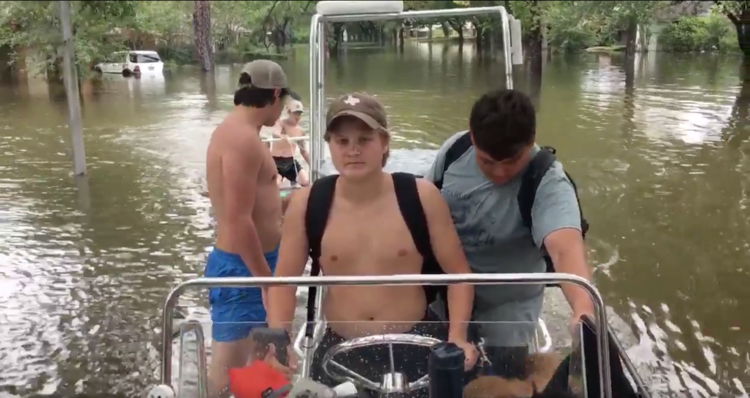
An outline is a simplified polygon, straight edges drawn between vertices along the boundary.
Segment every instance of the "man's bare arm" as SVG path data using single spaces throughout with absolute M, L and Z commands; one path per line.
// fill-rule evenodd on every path
M 282 216 L 284 216 L 294 195 L 297 192 L 294 190 L 288 192 L 285 196 L 281 197 L 282 211 Z
M 585 246 L 581 231 L 581 219 L 580 208 L 572 182 L 567 178 L 560 166 L 555 165 L 543 178 L 537 190 L 536 198 L 532 210 L 532 235 L 536 244 L 547 251 L 554 265 L 555 271 L 574 274 L 591 281 L 591 271 L 586 261 Z M 593 315 L 593 302 L 586 291 L 575 285 L 565 283 L 560 285 L 574 312 L 574 319 L 584 314 Z
M 270 269 L 264 257 L 258 234 L 252 215 L 255 202 L 257 181 L 262 161 L 261 142 L 249 134 L 238 146 L 222 157 L 222 166 L 224 193 L 224 216 L 221 221 L 228 223 L 229 238 L 233 240 L 232 247 L 239 248 L 239 255 L 253 276 L 265 277 L 271 275 Z
M 431 243 L 436 259 L 445 273 L 457 274 L 472 273 L 466 258 L 459 238 L 452 220 L 448 206 L 439 191 L 431 182 L 421 179 L 417 179 L 418 189 L 429 227 Z M 470 284 L 453 284 L 448 287 L 448 308 L 450 319 L 449 339 L 456 341 L 467 341 L 467 327 L 471 317 L 474 298 L 474 287 Z
M 274 138 L 283 138 L 282 132 L 284 132 L 282 124 L 281 126 L 282 121 L 277 121 L 275 125 L 273 126 L 272 130 L 272 134 Z
M 274 276 L 300 276 L 303 272 L 309 256 L 309 249 L 304 221 L 309 193 L 309 189 L 302 189 L 293 196 L 284 219 L 282 237 L 279 251 L 279 255 Z M 284 328 L 291 333 L 292 324 L 296 303 L 296 286 L 277 286 L 269 288 L 269 305 L 267 313 L 267 321 L 270 328 Z
M 585 251 L 585 246 L 580 230 L 573 228 L 564 228 L 555 231 L 548 234 L 544 240 L 544 245 L 552 261 L 557 272 L 577 275 L 591 281 L 591 272 L 586 260 Z M 574 312 L 575 317 L 577 318 L 584 314 L 595 315 L 593 302 L 588 292 L 579 286 L 564 282 L 561 286 L 566 297 Z
M 301 155 L 306 162 L 311 165 L 309 153 L 306 148 L 307 146 L 305 140 L 299 140 L 295 142 L 299 150 Z M 304 133 L 298 125 L 295 129 L 295 136 L 300 137 L 304 137 Z

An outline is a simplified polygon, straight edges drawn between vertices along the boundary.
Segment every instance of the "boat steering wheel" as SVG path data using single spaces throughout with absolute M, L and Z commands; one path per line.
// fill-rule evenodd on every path
M 330 348 L 323 357 L 321 365 L 325 373 L 334 380 L 342 383 L 348 381 L 372 391 L 380 393 L 404 393 L 421 389 L 429 386 L 429 375 L 424 375 L 415 381 L 408 382 L 403 373 L 396 371 L 395 366 L 393 348 L 394 344 L 424 347 L 429 348 L 443 341 L 430 337 L 407 334 L 382 334 L 352 339 L 338 344 Z M 390 373 L 384 373 L 380 382 L 373 381 L 351 370 L 334 360 L 336 356 L 361 348 L 377 346 L 389 345 Z M 331 365 L 335 368 L 346 376 L 332 372 Z

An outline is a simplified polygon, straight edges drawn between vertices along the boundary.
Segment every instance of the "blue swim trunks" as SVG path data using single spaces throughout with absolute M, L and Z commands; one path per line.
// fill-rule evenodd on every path
M 265 327 L 266 317 L 266 312 L 263 306 L 261 288 L 212 288 L 209 292 L 209 301 L 212 324 L 212 337 L 215 342 L 232 342 L 248 337 L 252 329 L 256 327 Z M 225 252 L 219 249 L 214 248 L 208 257 L 205 269 L 205 277 L 248 277 L 252 276 L 250 272 L 239 255 Z M 278 257 L 278 246 L 274 250 L 264 255 L 272 273 L 274 273 Z

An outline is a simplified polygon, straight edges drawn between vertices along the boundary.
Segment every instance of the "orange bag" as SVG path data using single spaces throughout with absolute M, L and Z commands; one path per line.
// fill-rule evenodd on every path
M 290 386 L 289 380 L 280 372 L 274 369 L 264 361 L 259 360 L 255 360 L 251 365 L 243 368 L 233 368 L 229 369 L 229 389 L 235 398 L 265 398 L 276 391 L 285 387 Z M 278 398 L 285 397 L 288 392 L 288 388 L 286 393 L 278 395 Z

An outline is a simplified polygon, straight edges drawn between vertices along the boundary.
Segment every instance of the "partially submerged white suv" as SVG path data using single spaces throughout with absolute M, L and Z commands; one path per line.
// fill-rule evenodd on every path
M 136 50 L 132 51 L 126 51 L 114 53 L 103 62 L 94 67 L 95 71 L 103 73 L 113 73 L 122 74 L 126 76 L 133 74 L 137 75 L 144 74 L 162 74 L 164 65 L 158 53 L 154 51 L 147 51 Z

